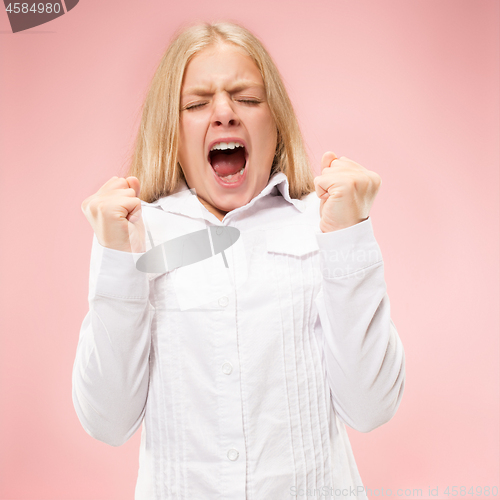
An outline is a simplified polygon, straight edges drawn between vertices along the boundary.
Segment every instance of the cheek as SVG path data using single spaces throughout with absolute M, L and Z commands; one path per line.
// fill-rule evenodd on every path
M 265 148 L 268 155 L 274 156 L 276 148 L 277 142 L 277 131 L 274 122 L 271 123 L 267 122 L 265 127 L 262 128 L 262 130 L 266 130 L 264 139 L 266 147 Z
M 181 119 L 179 123 L 179 137 L 178 152 L 178 156 L 182 159 L 185 155 L 186 145 L 186 139 L 187 135 L 185 131 L 185 121 Z
M 273 156 L 276 148 L 277 138 L 277 132 L 275 124 L 273 119 L 266 115 L 258 118 L 260 119 L 256 121 L 256 129 L 258 136 L 263 152 L 265 151 L 266 155 L 271 151 L 273 152 Z
M 199 123 L 191 119 L 182 119 L 179 124 L 179 157 L 184 159 L 193 158 L 201 151 L 203 151 L 204 145 L 204 136 Z

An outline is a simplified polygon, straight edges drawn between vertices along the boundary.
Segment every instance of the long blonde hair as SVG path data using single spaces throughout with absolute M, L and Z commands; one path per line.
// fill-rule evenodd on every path
M 278 134 L 277 147 L 270 175 L 280 171 L 285 173 L 288 179 L 291 198 L 300 198 L 314 190 L 313 176 L 296 116 L 278 70 L 267 51 L 256 37 L 246 29 L 234 23 L 222 22 L 211 24 L 195 25 L 180 32 L 171 43 L 163 56 L 155 73 L 143 106 L 140 126 L 135 143 L 128 175 L 136 176 L 141 184 L 141 198 L 149 203 L 171 193 L 184 176 L 177 160 L 179 136 L 180 96 L 185 69 L 192 58 L 203 49 L 218 43 L 229 43 L 241 47 L 251 56 L 261 73 L 266 90 L 268 104 L 275 122 Z

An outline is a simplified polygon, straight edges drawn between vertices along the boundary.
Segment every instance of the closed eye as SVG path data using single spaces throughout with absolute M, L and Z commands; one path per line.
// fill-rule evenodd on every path
M 237 102 L 244 103 L 250 105 L 257 105 L 263 102 L 257 99 L 236 99 Z M 206 105 L 207 103 L 208 102 L 203 102 L 201 103 L 193 104 L 189 105 L 184 108 L 186 110 L 194 110 L 198 108 L 200 108 Z
M 192 104 L 191 106 L 187 106 L 186 109 L 189 110 L 193 109 L 200 108 L 203 106 L 205 106 L 206 102 L 204 102 L 200 104 Z
M 261 101 L 253 99 L 238 99 L 238 102 L 242 102 L 248 104 L 256 105 L 261 103 Z
M 202 107 L 203 106 L 207 104 L 208 103 L 198 103 L 200 104 L 196 104 L 190 105 L 185 107 L 185 110 L 191 110 Z

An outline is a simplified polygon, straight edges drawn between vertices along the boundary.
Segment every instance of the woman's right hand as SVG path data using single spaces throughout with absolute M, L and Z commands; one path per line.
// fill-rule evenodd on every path
M 132 176 L 125 178 L 113 177 L 108 181 L 93 195 L 84 200 L 82 204 L 82 210 L 93 229 L 100 244 L 105 247 L 122 251 L 139 253 L 145 251 L 145 233 L 143 220 L 141 214 L 141 202 L 139 198 L 140 184 L 137 178 Z

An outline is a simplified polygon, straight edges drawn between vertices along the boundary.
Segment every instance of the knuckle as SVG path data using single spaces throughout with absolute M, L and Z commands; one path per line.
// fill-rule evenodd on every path
M 99 195 L 96 194 L 91 196 L 84 200 L 82 204 L 82 210 L 83 210 L 85 214 L 89 214 L 92 215 L 95 213 L 95 209 L 96 203 L 99 199 Z
M 348 177 L 347 177 L 344 184 L 346 189 L 349 191 L 355 190 L 359 183 L 359 180 L 354 176 L 350 176 Z
M 374 189 L 378 189 L 380 186 L 382 182 L 380 175 L 375 172 L 369 172 L 368 175 L 368 180 L 370 184 Z
M 107 203 L 103 200 L 99 200 L 98 202 L 94 204 L 93 208 L 93 212 L 97 215 L 98 214 L 103 214 L 106 210 Z

